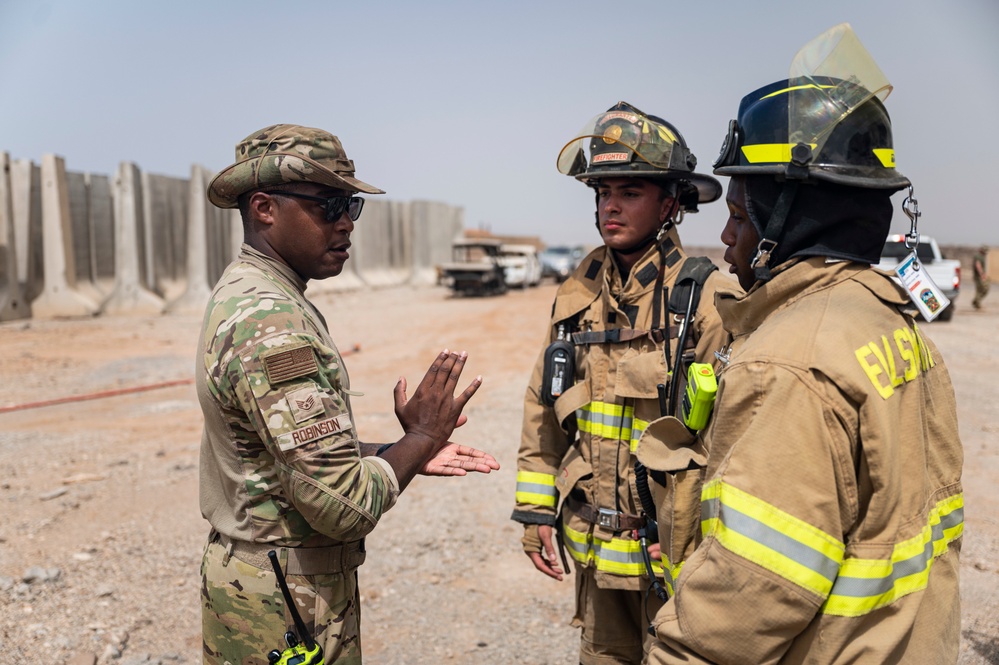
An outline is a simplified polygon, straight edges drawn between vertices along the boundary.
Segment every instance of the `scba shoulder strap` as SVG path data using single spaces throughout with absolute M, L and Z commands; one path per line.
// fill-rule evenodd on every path
M 685 383 L 686 371 L 694 359 L 694 350 L 695 342 L 689 335 L 699 303 L 701 291 L 708 277 L 717 267 L 707 257 L 689 257 L 684 262 L 675 281 L 670 297 L 668 309 L 674 318 L 682 314 L 683 318 L 680 323 L 680 332 L 678 336 L 676 366 L 673 370 L 668 401 L 668 414 L 676 414 L 680 387 L 681 383 Z
M 712 263 L 707 257 L 689 257 L 684 261 L 669 297 L 669 311 L 675 314 L 686 314 L 688 305 L 691 305 L 691 314 L 696 313 L 699 302 L 701 290 L 711 272 L 717 270 L 717 266 Z

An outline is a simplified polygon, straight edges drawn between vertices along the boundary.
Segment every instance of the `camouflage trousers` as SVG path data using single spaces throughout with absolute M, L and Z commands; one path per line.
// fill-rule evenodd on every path
M 228 555 L 224 546 L 213 536 L 205 547 L 202 565 L 203 664 L 208 665 L 268 665 L 267 653 L 273 650 L 283 651 L 287 646 L 283 635 L 289 630 L 295 631 L 293 620 L 288 612 L 273 570 L 258 568 Z M 303 621 L 323 649 L 325 664 L 361 665 L 362 660 L 360 638 L 360 607 L 356 568 L 343 574 L 299 576 L 286 574 L 287 584 Z M 287 563 L 281 556 L 282 548 L 276 548 L 283 569 Z
M 582 628 L 579 660 L 582 665 L 605 665 L 618 664 L 639 665 L 647 662 L 647 655 L 653 640 L 647 629 L 651 620 L 663 605 L 655 594 L 635 590 L 602 588 L 597 585 L 594 567 L 581 567 L 577 565 L 575 570 L 576 594 L 576 613 L 571 625 Z
M 989 292 L 989 287 L 990 285 L 988 281 L 982 282 L 976 280 L 975 285 L 975 296 L 972 303 L 975 309 L 981 309 L 981 304 Z

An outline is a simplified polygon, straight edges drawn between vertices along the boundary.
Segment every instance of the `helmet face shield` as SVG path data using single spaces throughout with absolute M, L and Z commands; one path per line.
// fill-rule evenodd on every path
M 832 132 L 849 114 L 875 96 L 883 103 L 893 88 L 884 74 L 848 24 L 842 23 L 828 30 L 808 43 L 795 55 L 790 67 L 788 79 L 796 84 L 796 94 L 787 94 L 788 112 L 788 143 L 792 146 L 800 143 L 811 146 L 813 155 L 821 153 L 826 142 Z
M 717 200 L 723 192 L 720 183 L 711 176 L 694 172 L 697 161 L 677 129 L 665 120 L 646 114 L 625 102 L 620 103 L 591 119 L 560 151 L 556 162 L 559 172 L 591 185 L 600 178 L 621 177 L 637 177 L 657 180 L 687 181 L 678 185 L 680 205 L 688 212 L 696 212 L 698 204 Z
M 846 185 L 879 189 L 899 189 L 908 185 L 908 179 L 896 171 L 890 119 L 882 101 L 891 92 L 891 85 L 848 25 L 841 24 L 825 32 L 802 48 L 793 60 L 788 78 L 763 87 L 745 96 L 740 105 L 737 120 L 730 122 L 728 134 L 714 167 L 717 175 L 770 175 L 798 179 L 819 179 Z
M 674 130 L 661 122 L 622 102 L 614 109 L 598 115 L 591 119 L 561 151 L 557 161 L 558 170 L 565 175 L 577 176 L 583 173 L 603 170 L 634 171 L 630 165 L 643 162 L 652 169 L 665 170 L 670 169 L 673 150 L 678 141 Z M 639 165 L 640 170 L 650 169 Z

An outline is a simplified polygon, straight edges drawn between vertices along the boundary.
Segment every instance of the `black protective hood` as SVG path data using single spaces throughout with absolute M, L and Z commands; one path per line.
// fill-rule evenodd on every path
M 779 238 L 770 238 L 778 243 L 771 255 L 770 266 L 776 267 L 792 258 L 822 256 L 871 264 L 877 264 L 889 230 L 893 212 L 891 199 L 892 191 L 884 189 L 867 189 L 821 181 L 813 181 L 799 184 Z M 746 180 L 746 209 L 761 238 L 785 183 L 769 175 L 747 175 Z

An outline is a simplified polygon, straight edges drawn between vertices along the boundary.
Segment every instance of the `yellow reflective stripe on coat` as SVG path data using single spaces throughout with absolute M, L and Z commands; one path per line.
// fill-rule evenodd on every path
M 716 479 L 706 484 L 702 491 L 702 535 L 711 535 L 728 550 L 818 595 L 825 597 L 830 593 L 844 555 L 844 544 L 833 536 L 733 486 Z
M 930 571 L 934 560 L 947 551 L 949 545 L 963 534 L 963 494 L 958 494 L 938 502 L 931 510 L 928 521 L 918 535 L 895 545 L 889 559 L 869 559 L 847 558 L 843 563 L 830 595 L 822 608 L 823 613 L 840 616 L 860 616 L 885 606 L 908 594 L 925 589 L 928 584 Z
M 685 562 L 682 561 L 676 565 L 672 565 L 667 556 L 662 555 L 661 563 L 664 573 L 664 582 L 667 592 L 671 598 L 674 594 L 674 585 L 679 576 Z
M 648 425 L 648 421 L 634 418 L 634 407 L 602 402 L 594 401 L 585 405 L 576 412 L 578 430 L 605 439 L 627 441 L 632 454 L 636 450 L 640 436 Z
M 895 545 L 887 559 L 862 559 L 846 556 L 843 541 L 767 503 L 720 480 L 712 480 L 702 489 L 702 534 L 711 535 L 728 550 L 802 587 L 826 598 L 821 612 L 841 616 L 859 616 L 883 607 L 908 594 L 926 588 L 933 560 L 947 551 L 949 544 L 963 534 L 963 494 L 958 494 L 940 501 L 931 510 L 925 527 L 914 537 Z
M 593 564 L 597 570 L 618 575 L 635 576 L 645 576 L 646 571 L 642 554 L 640 541 L 617 538 L 613 538 L 609 541 L 597 538 L 591 533 L 582 533 L 563 524 L 564 543 L 572 558 L 583 565 Z M 658 560 L 651 560 L 653 571 L 659 575 L 663 574 L 662 566 Z
M 551 474 L 523 471 L 518 471 L 515 502 L 548 507 L 555 507 L 557 500 L 557 493 L 555 487 L 555 476 Z

